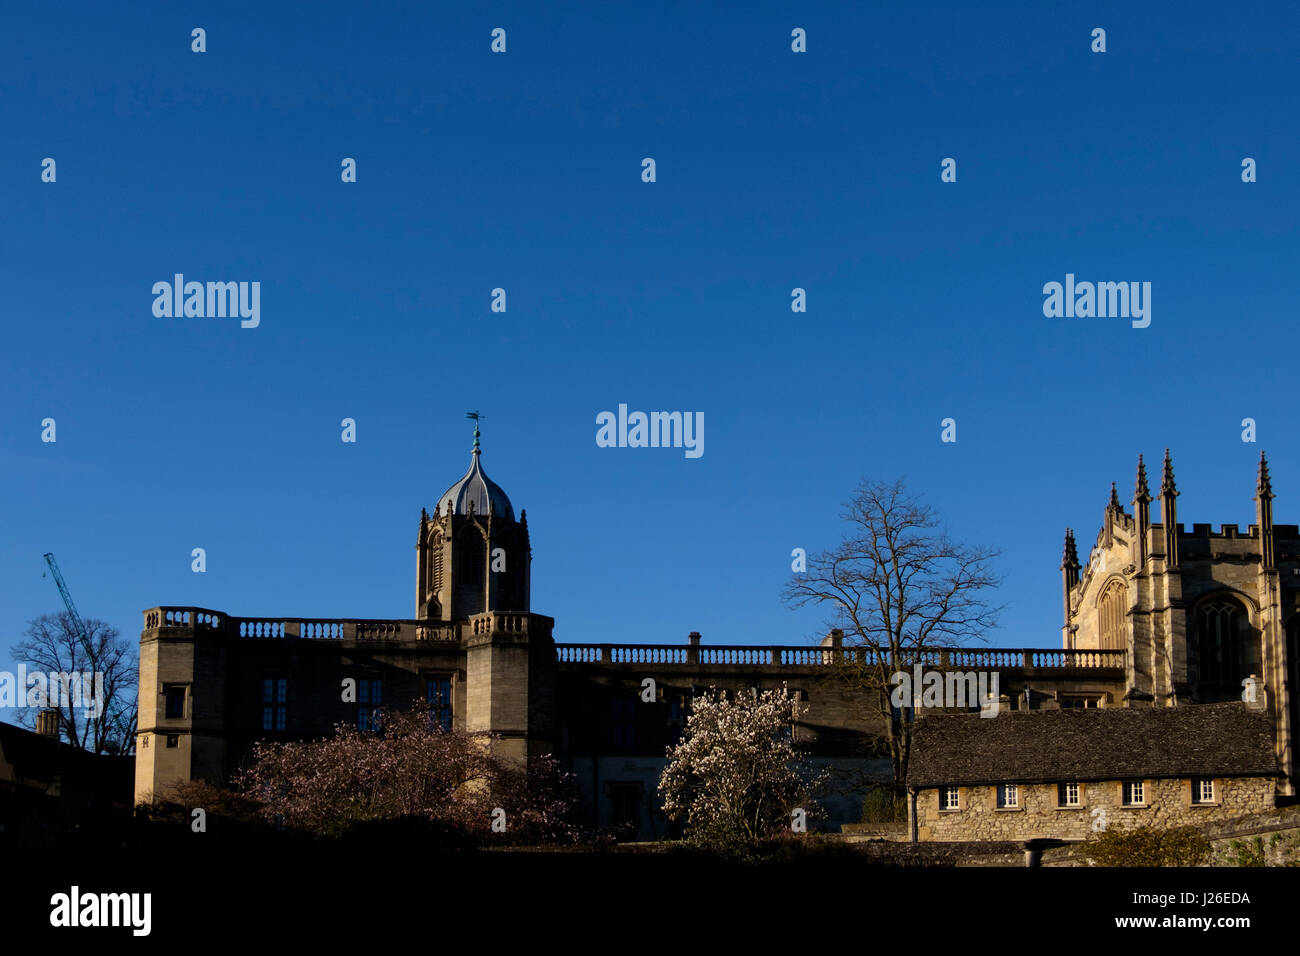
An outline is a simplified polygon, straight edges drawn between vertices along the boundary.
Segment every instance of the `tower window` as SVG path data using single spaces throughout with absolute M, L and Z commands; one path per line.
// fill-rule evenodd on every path
M 182 684 L 164 685 L 165 703 L 164 715 L 166 719 L 185 719 L 185 714 L 187 691 L 187 685 Z
M 1197 609 L 1195 620 L 1201 684 L 1210 687 L 1239 689 L 1244 674 L 1242 665 L 1243 633 L 1247 624 L 1242 608 L 1233 601 L 1218 601 L 1204 604 Z
M 456 578 L 453 584 L 458 587 L 465 586 L 477 588 L 484 584 L 485 560 L 486 554 L 482 536 L 471 527 L 458 537 L 455 557 L 456 561 Z
M 443 539 L 441 534 L 434 534 L 430 560 L 432 564 L 432 590 L 435 595 L 440 594 L 443 586 Z

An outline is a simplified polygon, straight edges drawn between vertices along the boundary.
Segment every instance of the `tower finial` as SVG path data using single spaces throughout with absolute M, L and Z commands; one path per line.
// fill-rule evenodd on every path
M 1143 457 L 1140 453 L 1139 458 L 1135 491 L 1135 501 L 1147 502 L 1151 501 Z
M 1115 510 L 1122 510 L 1122 507 L 1118 499 L 1116 486 L 1116 482 L 1112 482 L 1111 494 L 1110 496 L 1109 507 Z
M 474 439 L 473 454 L 478 455 L 480 451 L 479 437 L 480 438 L 479 422 L 487 417 L 476 410 L 467 412 L 466 417 L 475 421 L 475 429 L 473 435 Z
M 1271 480 L 1265 453 L 1261 450 L 1260 460 L 1257 485 L 1257 497 L 1270 499 L 1274 497 L 1271 486 Z
M 1176 488 L 1169 449 L 1166 447 L 1164 458 L 1161 491 L 1161 496 L 1177 496 L 1178 492 Z

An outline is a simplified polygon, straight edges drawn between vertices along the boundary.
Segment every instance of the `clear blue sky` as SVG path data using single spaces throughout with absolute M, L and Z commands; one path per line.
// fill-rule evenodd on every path
M 411 617 L 417 518 L 469 463 L 468 408 L 485 412 L 483 466 L 531 519 L 534 611 L 555 616 L 557 641 L 680 642 L 695 629 L 710 643 L 804 643 L 821 631 L 821 615 L 780 605 L 792 549 L 833 546 L 843 531 L 839 507 L 862 477 L 903 477 L 937 507 L 958 537 L 1003 548 L 1001 646 L 1059 646 L 1061 539 L 1072 524 L 1086 553 L 1114 479 L 1130 499 L 1137 454 L 1174 450 L 1182 520 L 1250 523 L 1257 451 L 1270 452 L 1280 522 L 1300 521 L 1290 365 L 1297 287 L 1297 8 L 1294 4 L 900 4 L 426 4 L 11 4 L 0 37 L 0 501 L 0 663 L 29 618 L 61 608 L 40 556 L 55 551 L 83 615 L 104 618 L 136 640 L 145 607 L 189 603 L 240 615 Z M 262 323 L 154 317 L 152 284 L 179 272 L 191 279 L 260 281 Z M 705 451 L 597 448 L 595 416 L 618 407 L 704 412 Z M 1152 282 L 1152 323 L 1043 317 L 1043 284 L 1078 279 Z M 1258 420 L 1259 445 L 1239 440 L 1245 416 Z M 343 156 L 358 160 L 358 183 L 339 181 Z M 490 290 L 507 289 L 508 313 L 489 312 Z M 507 29 L 508 53 L 490 53 L 490 30 Z M 940 443 L 940 420 L 957 419 L 958 443 Z M 942 158 L 958 160 L 958 182 L 940 183 Z M 807 29 L 808 53 L 790 52 L 792 28 Z M 191 573 L 191 548 L 207 549 L 208 572 Z M 793 287 L 807 289 L 808 313 L 790 312 Z M 57 444 L 40 442 L 42 418 L 57 419 Z M 208 53 L 189 51 L 194 26 L 206 28 Z M 340 442 L 342 418 L 357 420 L 358 443 Z M 1259 182 L 1242 184 L 1240 162 L 1255 157 Z M 40 182 L 42 158 L 57 160 L 57 183 Z M 1089 51 L 1095 26 L 1107 29 L 1107 53 Z M 640 182 L 645 156 L 656 158 L 658 182 Z

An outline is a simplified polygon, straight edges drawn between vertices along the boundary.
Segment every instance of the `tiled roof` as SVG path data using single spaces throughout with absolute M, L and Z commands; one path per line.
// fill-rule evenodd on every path
M 1272 724 L 1265 710 L 1250 710 L 1242 702 L 1161 708 L 1111 708 L 1005 712 L 989 719 L 975 715 L 937 715 L 920 717 L 913 728 L 907 783 L 911 787 L 1076 781 L 1195 776 L 1271 776 L 1279 773 L 1274 753 Z

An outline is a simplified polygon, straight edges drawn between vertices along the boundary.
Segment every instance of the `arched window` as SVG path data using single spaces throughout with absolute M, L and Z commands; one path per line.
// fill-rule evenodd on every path
M 441 592 L 443 584 L 443 539 L 441 533 L 436 533 L 433 537 L 432 546 L 430 551 L 431 569 L 431 590 L 436 595 Z
M 485 564 L 485 549 L 482 535 L 474 528 L 467 528 L 458 536 L 455 556 L 456 566 L 455 570 L 456 578 L 454 583 L 456 587 L 482 587 L 484 582 Z
M 1127 614 L 1128 608 L 1127 587 L 1122 581 L 1114 580 L 1107 586 L 1099 600 L 1099 623 L 1100 649 L 1127 649 Z
M 1248 622 L 1245 610 L 1236 602 L 1226 598 L 1203 602 L 1196 610 L 1194 622 L 1199 665 L 1199 682 L 1203 687 L 1236 690 L 1244 677 L 1243 648 Z

